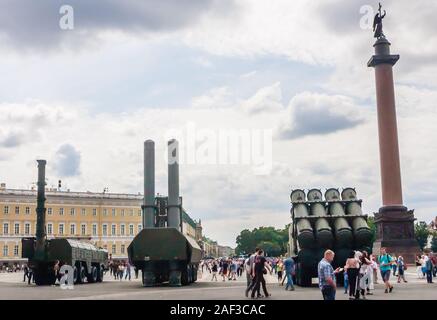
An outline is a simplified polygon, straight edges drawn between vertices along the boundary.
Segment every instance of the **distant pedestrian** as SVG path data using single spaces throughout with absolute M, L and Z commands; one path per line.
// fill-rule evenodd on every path
M 24 273 L 23 282 L 26 282 L 26 277 L 30 276 L 29 275 L 29 269 L 27 265 L 25 265 L 23 269 L 24 269 Z
M 217 279 L 217 275 L 218 267 L 216 262 L 213 262 L 212 269 L 211 267 L 212 271 L 212 276 L 211 280 L 212 282 L 215 278 L 215 281 L 219 281 Z
M 422 277 L 422 260 L 420 255 L 417 255 L 415 260 L 417 276 L 420 280 Z
M 371 255 L 372 266 L 373 274 L 372 280 L 373 284 L 378 284 L 378 265 L 376 261 L 376 259 L 374 255 Z M 373 289 L 373 287 L 370 288 Z
M 294 291 L 293 277 L 295 274 L 295 265 L 294 261 L 290 256 L 283 261 L 283 268 L 285 272 L 285 277 L 287 281 L 287 283 L 285 287 L 285 291 L 286 290 Z
M 27 274 L 28 280 L 28 284 L 30 285 L 33 280 L 34 283 L 34 281 L 33 277 L 34 279 L 33 271 L 32 267 L 29 267 L 28 270 L 28 276 Z
M 125 281 L 128 278 L 130 282 L 131 278 L 131 266 L 129 262 L 127 261 L 125 265 Z
M 334 270 L 331 264 L 334 259 L 334 252 L 331 250 L 326 250 L 324 254 L 324 258 L 319 262 L 318 267 L 318 271 L 319 287 L 321 291 L 324 300 L 335 300 L 336 290 L 336 272 L 337 274 L 341 268 Z
M 283 275 L 283 264 L 282 260 L 279 260 L 277 263 L 276 267 L 278 280 L 278 283 L 281 284 Z
M 429 254 L 426 254 L 427 259 L 426 260 L 426 271 L 427 283 L 433 283 L 432 279 L 433 275 L 432 274 L 433 270 L 433 266 L 432 261 L 429 257 Z
M 397 260 L 398 278 L 397 282 L 399 283 L 401 282 L 401 278 L 405 283 L 409 282 L 405 279 L 405 271 L 407 268 L 407 266 L 405 264 L 402 256 L 399 256 Z

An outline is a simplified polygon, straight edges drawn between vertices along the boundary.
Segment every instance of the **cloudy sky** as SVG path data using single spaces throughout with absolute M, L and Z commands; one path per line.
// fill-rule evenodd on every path
M 272 170 L 266 174 L 256 174 L 251 164 L 181 164 L 181 190 L 185 207 L 195 219 L 202 219 L 205 235 L 224 244 L 234 245 L 236 236 L 242 229 L 266 225 L 282 227 L 289 222 L 289 192 L 296 188 L 356 187 L 366 213 L 371 214 L 381 206 L 375 99 L 374 71 L 365 65 L 372 55 L 373 33 L 366 27 L 365 6 L 377 7 L 377 0 L 343 0 L 304 1 L 198 0 L 125 1 L 51 0 L 0 0 L 0 180 L 12 188 L 28 188 L 36 179 L 36 158 L 48 159 L 48 184 L 55 186 L 59 178 L 71 190 L 101 192 L 105 186 L 112 192 L 142 192 L 142 149 L 144 139 L 155 138 L 157 146 L 157 192 L 166 193 L 167 181 L 164 146 L 170 130 L 180 130 L 184 144 L 184 133 L 189 126 L 215 133 L 236 130 L 271 132 L 273 141 L 271 150 Z M 392 45 L 392 52 L 402 56 L 394 70 L 395 78 L 402 174 L 405 205 L 415 209 L 417 219 L 430 221 L 437 213 L 437 134 L 435 130 L 437 94 L 437 2 L 428 1 L 386 0 L 382 2 L 387 11 L 384 30 Z M 74 30 L 60 29 L 61 7 L 68 3 L 74 10 Z M 203 141 L 194 141 L 197 148 Z

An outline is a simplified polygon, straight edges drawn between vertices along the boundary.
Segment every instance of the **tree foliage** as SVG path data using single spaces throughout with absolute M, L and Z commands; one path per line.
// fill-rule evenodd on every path
M 422 222 L 417 222 L 415 225 L 415 236 L 417 241 L 418 241 L 420 249 L 422 250 L 426 247 L 429 235 L 430 235 L 430 232 L 426 223 L 427 222 L 420 221 Z
M 367 220 L 368 225 L 371 230 L 372 234 L 372 245 L 375 242 L 376 238 L 376 225 L 373 216 L 369 216 Z
M 236 245 L 237 243 L 236 252 L 238 254 L 249 254 L 253 252 L 256 247 L 262 248 L 267 256 L 279 256 L 285 254 L 287 250 L 288 236 L 288 225 L 283 229 L 276 229 L 273 227 L 261 227 L 250 230 L 246 229 L 240 232 L 236 239 Z
M 431 243 L 431 248 L 432 252 L 437 253 L 437 233 L 436 231 L 433 235 Z

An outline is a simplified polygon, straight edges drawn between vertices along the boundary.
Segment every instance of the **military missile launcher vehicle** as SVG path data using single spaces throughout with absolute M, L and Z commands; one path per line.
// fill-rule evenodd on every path
M 22 239 L 22 257 L 28 259 L 29 266 L 33 271 L 34 280 L 37 285 L 49 285 L 54 284 L 56 280 L 54 269 L 55 264 L 59 261 L 59 266 L 66 264 L 72 266 L 74 270 L 74 284 L 82 283 L 86 282 L 91 283 L 103 281 L 103 276 L 105 268 L 107 268 L 108 255 L 107 251 L 96 247 L 91 244 L 72 239 L 60 238 L 47 240 L 45 229 L 45 217 L 46 213 L 45 202 L 45 172 L 46 160 L 38 160 L 37 206 L 36 211 L 37 218 L 36 237 Z
M 362 201 L 358 199 L 354 188 L 344 188 L 340 194 L 339 189 L 331 188 L 326 190 L 323 200 L 322 192 L 318 189 L 310 189 L 306 195 L 304 190 L 297 189 L 292 191 L 290 197 L 292 206 L 291 211 L 292 222 L 289 231 L 289 250 L 296 263 L 296 283 L 301 286 L 312 286 L 312 279 L 317 277 L 317 264 L 323 257 L 324 252 L 328 249 L 332 249 L 335 253 L 335 259 L 332 267 L 343 267 L 348 256 L 352 250 L 357 250 L 371 252 L 372 243 L 372 233 L 367 223 L 367 215 L 363 215 L 361 207 Z M 341 281 L 341 276 L 336 279 Z
M 187 285 L 197 280 L 198 265 L 202 257 L 202 250 L 195 240 L 182 232 L 182 201 L 179 195 L 178 141 L 174 140 L 168 141 L 168 197 L 159 196 L 155 198 L 155 172 L 154 141 L 146 140 L 144 147 L 144 203 L 142 207 L 143 213 L 143 229 L 136 236 L 128 248 L 129 261 L 138 269 L 142 271 L 143 286 L 150 287 L 167 281 L 170 286 L 178 286 Z

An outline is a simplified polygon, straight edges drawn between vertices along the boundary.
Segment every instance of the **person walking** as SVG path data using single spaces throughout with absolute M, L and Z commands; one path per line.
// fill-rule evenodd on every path
M 285 272 L 285 277 L 287 281 L 285 288 L 285 290 L 293 291 L 295 290 L 293 282 L 293 276 L 295 273 L 295 265 L 294 261 L 290 256 L 283 261 L 283 269 Z
M 212 276 L 211 280 L 212 282 L 215 278 L 215 281 L 219 281 L 217 279 L 217 275 L 218 267 L 216 262 L 214 261 L 212 265 Z
M 264 250 L 260 249 L 254 261 L 254 266 L 252 275 L 255 277 L 255 286 L 253 290 L 252 289 L 251 299 L 255 298 L 255 293 L 257 293 L 259 293 L 261 284 L 263 289 L 264 295 L 265 297 L 269 297 L 272 295 L 268 293 L 266 286 L 266 283 L 264 278 L 264 274 L 268 272 L 272 272 L 271 268 L 265 257 L 263 255 L 263 251 Z M 258 294 L 256 298 L 263 297 Z
M 406 283 L 408 282 L 405 278 L 405 274 L 404 272 L 407 268 L 405 264 L 402 256 L 399 256 L 397 260 L 398 278 L 397 282 L 400 283 L 402 278 L 405 284 Z
M 126 266 L 125 269 L 125 281 L 128 277 L 130 282 L 131 278 L 131 266 L 129 262 L 127 261 L 125 265 Z
M 392 264 L 393 276 L 396 276 L 397 266 L 397 261 L 398 259 L 395 254 L 392 255 L 393 259 L 394 262 L 396 262 Z
M 245 296 L 248 297 L 249 292 L 255 287 L 256 282 L 255 277 L 251 276 L 253 275 L 254 263 L 255 259 L 258 254 L 259 249 L 258 246 L 255 250 L 255 254 L 254 252 L 247 260 L 246 265 L 246 270 L 247 282 L 248 284 L 245 292 Z M 258 295 L 259 297 L 260 293 L 258 290 Z
M 360 281 L 359 281 L 361 293 L 362 298 L 365 299 L 366 294 L 369 295 L 374 294 L 370 292 L 370 278 L 372 273 L 373 273 L 370 259 L 367 252 L 363 251 L 360 257 Z
M 421 279 L 422 277 L 422 269 L 421 271 L 422 265 L 421 256 L 419 255 L 417 255 L 415 260 L 416 266 L 416 270 L 418 279 Z
M 344 269 L 347 274 L 349 286 L 349 300 L 352 300 L 357 299 L 359 293 L 357 294 L 359 271 L 360 267 L 359 262 L 357 258 L 355 258 L 355 251 L 351 250 L 351 251 L 347 260 L 345 264 Z
M 427 253 L 426 256 L 427 257 L 425 267 L 426 267 L 426 271 L 427 283 L 433 283 L 432 279 L 433 275 L 432 276 L 433 266 L 432 261 L 429 257 L 429 253 Z
M 28 280 L 28 285 L 30 285 L 32 281 L 33 283 L 34 281 L 33 271 L 32 267 L 29 267 L 28 270 L 28 276 L 27 274 Z
M 321 291 L 324 300 L 335 300 L 336 288 L 336 274 L 339 272 L 340 268 L 334 270 L 331 264 L 334 259 L 334 252 L 331 250 L 326 250 L 324 254 L 324 258 L 318 263 L 318 271 L 319 287 Z
M 380 267 L 381 276 L 384 282 L 385 288 L 385 293 L 391 293 L 393 290 L 393 285 L 391 285 L 389 281 L 390 279 L 391 265 L 393 262 L 393 258 L 389 255 L 386 252 L 386 248 L 382 247 L 380 250 L 380 255 L 378 258 L 378 260 Z
M 372 289 L 374 289 L 374 285 L 377 284 L 378 284 L 378 264 L 377 264 L 375 256 L 372 253 L 371 257 L 372 265 L 371 263 L 373 273 L 373 277 L 372 278 L 373 282 L 371 288 Z
M 25 264 L 23 270 L 24 268 L 24 273 L 23 282 L 26 282 L 26 277 L 28 277 L 29 273 L 29 269 L 27 265 L 28 264 Z
M 279 260 L 276 265 L 277 271 L 278 283 L 281 285 L 283 274 L 283 264 L 282 260 Z

